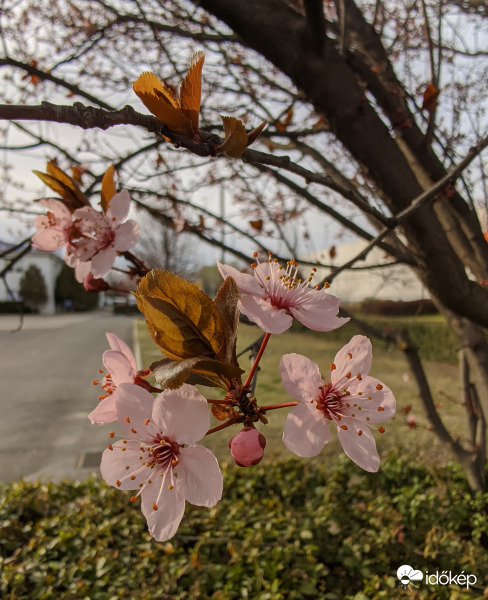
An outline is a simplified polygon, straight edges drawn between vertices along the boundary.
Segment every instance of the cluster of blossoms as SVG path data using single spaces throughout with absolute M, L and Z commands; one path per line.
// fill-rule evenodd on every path
M 85 282 L 85 287 L 95 289 L 97 284 L 93 282 L 107 274 L 111 269 L 118 253 L 126 252 L 136 245 L 139 235 L 139 225 L 133 220 L 126 220 L 130 209 L 130 197 L 128 192 L 124 190 L 111 198 L 108 208 L 104 211 L 98 211 L 89 206 L 80 207 L 71 212 L 61 200 L 53 199 L 44 199 L 40 202 L 47 210 L 47 214 L 36 217 L 35 225 L 38 230 L 32 239 L 33 249 L 40 251 L 53 251 L 66 247 L 65 259 L 66 263 L 75 270 L 76 279 L 80 282 Z
M 117 255 L 122 255 L 133 264 L 127 274 L 138 284 L 136 298 L 151 336 L 165 358 L 140 371 L 128 345 L 115 334 L 107 334 L 110 349 L 103 354 L 103 364 L 107 372 L 102 379 L 98 406 L 88 416 L 96 425 L 117 422 L 122 432 L 117 442 L 113 431 L 101 462 L 101 475 L 111 486 L 136 492 L 131 499 L 139 499 L 151 534 L 160 542 L 174 537 L 183 516 L 186 501 L 199 506 L 213 507 L 222 496 L 223 478 L 216 457 L 206 448 L 196 443 L 205 436 L 240 423 L 244 427 L 229 440 L 230 453 L 239 466 L 248 467 L 261 461 L 267 440 L 255 427 L 256 422 L 268 423 L 266 415 L 270 410 L 292 407 L 286 419 L 282 442 L 294 453 L 305 458 L 317 455 L 330 439 L 332 425 L 346 454 L 364 470 L 376 472 L 380 465 L 372 430 L 395 414 L 395 399 L 390 389 L 369 374 L 372 358 L 371 342 L 364 336 L 356 336 L 337 353 L 326 377 L 322 377 L 318 365 L 300 354 L 287 354 L 281 358 L 280 371 L 284 387 L 293 401 L 260 407 L 253 393 L 258 365 L 271 335 L 281 334 L 292 326 L 293 318 L 314 331 L 327 332 L 339 328 L 349 320 L 338 316 L 340 300 L 327 292 L 328 285 L 311 287 L 315 269 L 302 281 L 294 259 L 284 267 L 270 255 L 267 261 L 256 260 L 251 273 L 243 273 L 230 266 L 216 263 L 224 281 L 213 301 L 196 286 L 167 271 L 150 270 L 131 251 L 139 237 L 139 226 L 129 219 L 130 199 L 127 191 L 116 193 L 113 165 L 102 179 L 101 211 L 95 210 L 81 192 L 79 173 L 72 178 L 50 161 L 46 174 L 36 174 L 63 198 L 41 200 L 48 214 L 37 217 L 32 245 L 36 250 L 53 251 L 66 247 L 65 260 L 88 291 L 111 289 L 103 278 L 112 268 Z M 153 73 L 142 73 L 132 87 L 145 106 L 169 129 L 198 143 L 204 139 L 199 127 L 201 81 L 204 53 L 196 52 L 177 96 Z M 235 350 L 240 311 L 266 333 L 244 383 Z M 223 116 L 225 140 L 214 147 L 215 152 L 238 158 L 259 135 L 266 123 L 247 133 L 239 119 Z M 198 384 L 225 390 L 224 399 L 206 398 L 194 387 Z M 209 406 L 219 425 L 211 428 Z M 161 387 L 154 387 L 147 378 L 152 373 Z
M 110 346 L 103 356 L 103 363 L 109 374 L 102 381 L 103 394 L 97 408 L 88 416 L 95 423 L 118 421 L 124 439 L 108 445 L 102 456 L 101 473 L 108 483 L 121 489 L 138 491 L 131 500 L 141 497 L 141 506 L 151 534 L 161 542 L 174 535 L 182 518 L 186 500 L 193 504 L 210 507 L 217 503 L 222 493 L 222 475 L 216 458 L 208 449 L 196 444 L 203 437 L 228 425 L 243 422 L 245 427 L 229 440 L 230 453 L 239 466 L 247 467 L 259 463 L 263 457 L 266 441 L 250 418 L 242 418 L 211 429 L 207 399 L 194 387 L 186 383 L 174 390 L 153 388 L 146 380 L 149 370 L 137 371 L 133 355 L 127 345 L 114 334 L 107 334 Z M 363 469 L 374 473 L 380 466 L 372 429 L 384 433 L 384 428 L 376 425 L 392 418 L 395 412 L 395 399 L 389 388 L 369 375 L 372 359 L 372 348 L 368 338 L 357 334 L 337 353 L 324 379 L 317 364 L 300 354 L 286 354 L 281 358 L 280 371 L 285 390 L 295 400 L 282 405 L 255 407 L 248 414 L 263 416 L 270 409 L 292 406 L 285 423 L 283 441 L 289 450 L 301 457 L 316 456 L 331 438 L 330 424 L 334 425 L 340 442 L 346 454 Z M 292 325 L 293 316 L 316 331 L 331 331 L 348 320 L 337 317 L 339 301 L 324 290 L 309 287 L 313 274 L 304 282 L 297 278 L 297 264 L 292 260 L 285 269 L 274 259 L 254 265 L 253 274 L 241 273 L 232 267 L 218 264 L 221 275 L 234 278 L 241 294 L 239 309 L 266 332 L 262 351 L 271 333 L 283 332 Z M 257 367 L 258 357 L 242 389 L 245 393 Z M 240 407 L 246 406 L 241 397 Z
M 345 454 L 363 469 L 375 473 L 380 463 L 372 428 L 383 434 L 385 428 L 377 425 L 395 416 L 395 400 L 390 388 L 369 375 L 373 352 L 369 339 L 358 334 L 338 352 L 323 377 L 317 364 L 297 353 L 283 355 L 279 367 L 284 388 L 293 401 L 260 407 L 253 392 L 256 373 L 270 336 L 290 329 L 294 318 L 313 331 L 327 332 L 339 328 L 349 320 L 338 316 L 340 300 L 327 292 L 328 285 L 312 286 L 315 270 L 301 280 L 297 262 L 291 259 L 284 268 L 273 256 L 261 262 L 256 253 L 250 274 L 216 262 L 224 283 L 213 301 L 192 284 L 166 271 L 151 271 L 129 251 L 138 241 L 139 227 L 134 221 L 127 221 L 131 201 L 127 191 L 116 193 L 112 178 L 106 175 L 101 211 L 94 210 L 83 197 L 83 205 L 52 199 L 41 201 L 48 214 L 37 217 L 32 245 L 36 250 L 51 251 L 66 247 L 66 263 L 75 269 L 77 279 L 93 292 L 109 289 L 103 278 L 121 253 L 133 263 L 131 274 L 140 280 L 136 295 L 139 308 L 145 315 L 152 338 L 167 358 L 139 371 L 129 346 L 114 333 L 106 333 L 110 349 L 104 351 L 102 377 L 99 403 L 88 416 L 94 425 L 118 422 L 121 440 L 114 441 L 115 431 L 101 459 L 102 478 L 115 487 L 134 491 L 133 501 L 139 498 L 151 535 L 160 542 L 174 537 L 183 516 L 186 501 L 199 506 L 213 507 L 222 496 L 223 478 L 217 459 L 209 449 L 197 444 L 205 436 L 233 425 L 244 425 L 229 441 L 230 454 L 241 468 L 255 465 L 262 460 L 267 439 L 254 427 L 256 422 L 268 423 L 266 415 L 270 410 L 292 407 L 284 423 L 283 442 L 292 453 L 307 458 L 317 455 L 331 438 L 331 427 L 335 429 Z M 264 331 L 261 346 L 243 384 L 235 350 L 239 310 Z M 195 384 L 224 388 L 224 399 L 206 399 Z M 209 405 L 214 416 L 223 423 L 211 428 Z M 155 387 L 147 380 L 151 373 L 162 387 Z

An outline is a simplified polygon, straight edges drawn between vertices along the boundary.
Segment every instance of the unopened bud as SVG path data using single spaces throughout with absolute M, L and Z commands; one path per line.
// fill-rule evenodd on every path
M 109 285 L 104 279 L 100 278 L 96 278 L 90 273 L 84 278 L 83 285 L 85 290 L 89 292 L 96 292 L 105 291 L 111 288 Z
M 254 465 L 260 462 L 264 454 L 264 449 L 266 445 L 266 438 L 253 427 L 245 427 L 235 436 L 229 442 L 230 451 L 237 465 L 243 467 Z

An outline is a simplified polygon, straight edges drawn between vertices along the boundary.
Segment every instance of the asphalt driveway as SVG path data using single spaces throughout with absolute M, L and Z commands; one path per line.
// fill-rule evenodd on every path
M 67 477 L 75 479 L 83 478 L 92 472 L 98 472 L 99 456 L 109 442 L 110 425 L 92 426 L 86 415 L 95 407 L 100 388 L 92 385 L 92 380 L 97 379 L 103 351 L 108 348 L 105 331 L 116 333 L 132 347 L 133 318 L 116 315 L 103 311 L 45 317 L 27 315 L 22 329 L 14 333 L 10 332 L 18 325 L 18 317 L 0 315 L 0 481 L 6 482 L 23 477 L 34 479 L 46 477 L 57 480 Z

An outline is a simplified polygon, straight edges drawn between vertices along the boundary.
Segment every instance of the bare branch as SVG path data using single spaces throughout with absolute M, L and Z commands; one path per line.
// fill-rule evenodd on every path
M 32 65 L 15 60 L 11 58 L 0 58 L 0 66 L 12 66 L 27 71 L 29 74 L 54 83 L 89 101 L 98 106 L 107 110 L 113 110 L 113 107 L 107 103 L 86 92 L 77 86 L 70 83 L 63 79 L 57 77 Z
M 440 195 L 446 197 L 446 188 L 453 185 L 462 172 L 483 150 L 488 144 L 488 136 L 485 136 L 480 142 L 471 148 L 464 159 L 444 177 L 440 180 L 427 191 L 422 194 L 412 201 L 410 205 L 391 219 L 391 225 L 385 228 L 373 239 L 368 244 L 363 250 L 350 260 L 330 273 L 326 279 L 330 282 L 341 272 L 349 268 L 358 261 L 364 259 L 368 255 L 372 248 L 379 244 L 384 239 L 391 229 L 395 228 L 408 219 L 413 214 L 429 202 L 438 199 L 437 196 L 443 192 L 445 193 Z

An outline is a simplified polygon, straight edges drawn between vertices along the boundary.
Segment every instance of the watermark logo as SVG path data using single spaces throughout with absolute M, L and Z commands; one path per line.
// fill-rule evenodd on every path
M 420 587 L 412 582 L 420 582 L 423 578 L 423 574 L 420 570 L 416 570 L 409 565 L 403 565 L 398 568 L 397 572 L 397 576 L 400 581 L 401 585 L 404 590 L 408 589 L 412 589 L 411 586 Z
M 426 571 L 425 576 L 425 583 L 432 585 L 457 585 L 468 589 L 477 582 L 477 577 L 473 574 L 467 574 L 463 571 L 459 574 L 454 574 L 450 571 L 444 571 L 432 573 Z M 397 571 L 397 577 L 400 581 L 401 586 L 405 590 L 412 590 L 412 587 L 420 587 L 414 582 L 421 582 L 424 578 L 423 572 L 408 565 L 401 565 Z

